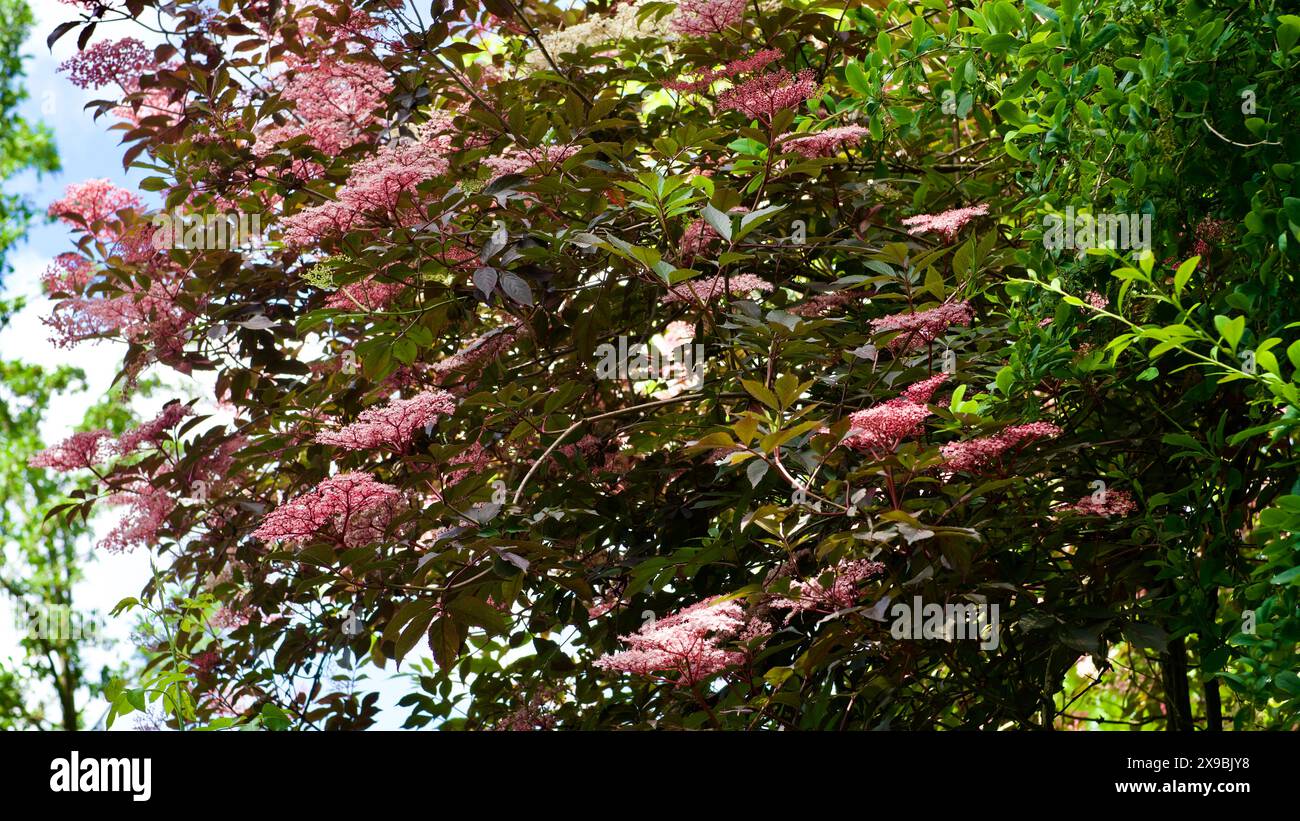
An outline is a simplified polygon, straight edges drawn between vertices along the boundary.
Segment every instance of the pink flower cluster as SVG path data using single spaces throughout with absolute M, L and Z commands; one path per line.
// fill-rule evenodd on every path
M 744 15 L 746 0 L 683 0 L 678 5 L 677 10 L 669 22 L 670 27 L 677 32 L 686 36 L 703 37 L 721 33 L 742 21 Z
M 52 295 L 76 295 L 82 293 L 90 283 L 94 274 L 94 267 L 90 261 L 76 254 L 64 253 L 58 256 L 42 275 L 42 283 L 46 293 Z
M 284 219 L 284 242 L 291 246 L 309 246 L 330 235 L 344 233 L 357 227 L 364 215 L 375 214 L 388 218 L 400 225 L 408 225 L 422 217 L 416 208 L 402 209 L 404 194 L 413 205 L 417 185 L 445 173 L 449 167 L 445 155 L 449 150 L 449 136 L 444 133 L 425 133 L 422 139 L 397 141 L 387 144 L 374 155 L 359 162 L 353 167 L 347 183 L 339 189 L 334 201 L 302 210 Z
M 908 226 L 908 233 L 914 235 L 930 231 L 938 232 L 947 242 L 953 240 L 961 228 L 977 216 L 987 215 L 988 207 L 985 203 L 979 205 L 950 210 L 935 215 L 918 215 L 902 220 L 903 225 Z
M 1120 490 L 1106 490 L 1096 494 L 1091 494 L 1083 497 L 1077 502 L 1071 505 L 1065 505 L 1060 509 L 1072 511 L 1085 515 L 1099 516 L 1103 517 L 1126 516 L 1135 511 L 1137 506 L 1128 491 Z
M 835 156 L 844 146 L 855 146 L 869 133 L 867 129 L 856 125 L 836 127 L 809 134 L 788 134 L 781 137 L 783 149 L 798 153 L 807 158 L 830 157 Z
M 877 406 L 853 413 L 850 417 L 850 427 L 841 443 L 847 447 L 870 452 L 879 458 L 894 451 L 904 439 L 917 435 L 922 431 L 924 422 L 932 413 L 927 405 L 934 392 L 947 378 L 947 374 L 938 374 L 910 386 L 898 397 Z
M 271 511 L 252 535 L 263 542 L 283 541 L 300 545 L 316 537 L 331 538 L 346 547 L 361 546 L 382 537 L 400 499 L 400 491 L 362 472 L 348 472 L 324 480 L 312 489 Z
M 719 95 L 718 104 L 723 110 L 735 110 L 752 119 L 768 122 L 779 111 L 794 107 L 815 95 L 819 88 L 812 71 L 808 69 L 801 70 L 796 76 L 784 69 L 751 78 Z
M 315 439 L 317 443 L 331 445 L 350 450 L 370 450 L 385 448 L 400 452 L 409 447 L 417 429 L 436 422 L 439 417 L 453 415 L 457 405 L 455 398 L 443 391 L 425 391 L 410 399 L 395 399 L 381 407 L 367 409 L 360 414 L 357 421 L 341 428 L 320 433 Z
M 512 148 L 500 155 L 484 158 L 482 163 L 493 170 L 492 178 L 513 174 L 520 174 L 535 166 L 540 172 L 556 168 L 579 151 L 582 146 L 572 145 L 560 145 L 558 146 L 542 146 L 530 149 Z
M 787 308 L 787 312 L 797 316 L 810 318 L 821 316 L 857 303 L 862 299 L 862 292 L 851 290 L 842 290 L 817 294 L 797 305 Z
M 697 93 L 706 89 L 720 79 L 730 78 L 762 69 L 781 58 L 783 53 L 774 49 L 766 49 L 758 52 L 749 57 L 727 63 L 722 68 L 705 70 L 697 74 L 696 79 L 688 81 L 680 80 L 671 80 L 663 82 L 664 88 L 681 93 Z
M 486 469 L 492 458 L 491 452 L 476 441 L 461 453 L 449 460 L 448 466 L 458 468 L 450 472 L 446 480 L 448 485 L 454 485 L 470 475 L 476 475 Z
M 901 313 L 872 320 L 870 324 L 874 333 L 901 331 L 888 344 L 889 351 L 904 352 L 925 346 L 937 338 L 952 325 L 969 326 L 973 320 L 973 312 L 968 301 L 946 303 L 926 311 Z
M 119 453 L 124 454 L 134 451 L 146 444 L 157 446 L 163 442 L 165 435 L 183 419 L 194 414 L 191 406 L 178 402 L 172 402 L 164 407 L 160 414 L 152 420 L 124 433 L 117 442 L 116 449 Z
M 114 553 L 128 551 L 136 547 L 149 547 L 156 543 L 158 533 L 176 506 L 176 502 L 165 488 L 156 485 L 150 480 L 142 479 L 133 483 L 122 492 L 112 495 L 107 500 L 109 504 L 125 506 L 127 510 L 120 521 L 98 544 L 100 548 Z
M 788 609 L 787 623 L 801 612 L 810 611 L 822 613 L 833 613 L 855 605 L 861 597 L 860 585 L 864 582 L 883 575 L 886 568 L 882 563 L 863 559 L 841 560 L 832 571 L 834 578 L 829 586 L 823 585 L 819 578 L 814 578 L 792 584 L 792 597 L 783 597 L 770 604 L 775 609 Z
M 46 468 L 64 472 L 92 467 L 103 463 L 115 456 L 129 455 L 147 444 L 157 446 L 163 442 L 165 435 L 182 419 L 194 413 L 190 405 L 174 402 L 167 405 L 157 417 L 135 428 L 127 430 L 120 438 L 114 440 L 108 431 L 103 429 L 72 434 L 69 438 L 34 455 L 29 460 L 29 467 Z
M 97 88 L 115 82 L 129 90 L 135 90 L 142 74 L 154 71 L 158 68 L 151 51 L 140 40 L 129 37 L 114 41 L 100 41 L 79 52 L 58 67 L 59 72 L 67 72 L 71 83 L 83 89 Z
M 472 340 L 454 355 L 431 366 L 430 370 L 439 377 L 444 378 L 453 373 L 461 373 L 478 370 L 487 360 L 499 355 L 518 339 L 519 329 L 517 325 L 494 328 Z
M 106 179 L 101 178 L 71 184 L 66 188 L 64 197 L 52 203 L 48 210 L 49 215 L 77 228 L 99 223 L 115 216 L 117 212 L 124 209 L 137 210 L 144 204 L 135 193 L 117 186 Z M 107 228 L 96 233 L 97 238 L 102 240 L 111 235 Z
M 282 98 L 294 104 L 295 119 L 287 123 L 268 127 L 259 133 L 255 149 L 260 156 L 265 156 L 281 143 L 306 134 L 310 145 L 328 156 L 334 156 L 366 138 L 366 128 L 377 120 L 377 110 L 392 89 L 392 83 L 382 68 L 371 63 L 349 62 L 327 56 L 313 62 L 303 62 L 296 65 L 287 80 L 283 77 L 277 82 Z
M 1054 438 L 1062 432 L 1058 426 L 1048 423 L 1037 422 L 1021 425 L 1011 426 L 992 436 L 947 444 L 940 449 L 949 469 L 980 472 L 999 462 L 1005 453 L 1035 439 Z
M 380 282 L 372 277 L 340 288 L 324 300 L 326 307 L 341 310 L 355 310 L 359 308 L 369 311 L 376 311 L 385 308 L 405 290 L 406 286 L 401 283 Z
M 744 652 L 722 648 L 719 643 L 735 636 L 745 626 L 743 609 L 734 601 L 719 601 L 719 596 L 698 603 L 666 617 L 643 625 L 637 632 L 621 637 L 630 649 L 599 658 L 594 664 L 601 669 L 654 677 L 666 681 L 665 673 L 676 673 L 676 685 L 685 687 L 694 686 L 745 660 Z
M 768 292 L 773 291 L 773 285 L 765 280 L 753 274 L 742 274 L 728 277 L 722 275 L 693 279 L 670 288 L 662 301 L 666 304 L 685 302 L 695 304 L 711 302 L 715 298 L 726 294 L 737 295 L 748 294 L 755 291 Z
M 75 433 L 60 443 L 45 449 L 31 457 L 28 462 L 30 467 L 51 469 L 62 472 L 84 469 L 97 465 L 110 458 L 113 452 L 113 440 L 111 434 L 105 429 Z

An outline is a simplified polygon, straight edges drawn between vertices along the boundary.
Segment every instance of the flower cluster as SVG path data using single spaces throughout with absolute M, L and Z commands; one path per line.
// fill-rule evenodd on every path
M 883 575 L 886 568 L 882 563 L 864 559 L 842 560 L 830 571 L 834 580 L 828 585 L 824 585 L 818 577 L 799 582 L 794 582 L 791 586 L 792 597 L 782 597 L 772 602 L 770 606 L 775 609 L 786 609 L 790 611 L 786 618 L 787 623 L 801 612 L 810 611 L 824 613 L 832 613 L 855 605 L 861 597 L 860 585 L 866 581 Z
M 341 310 L 355 310 L 376 311 L 384 308 L 407 288 L 404 284 L 398 283 L 380 282 L 372 277 L 343 287 L 326 298 L 325 303 L 326 307 Z
M 369 475 L 361 472 L 349 472 L 326 479 L 307 492 L 278 507 L 267 515 L 252 535 L 263 542 L 283 541 L 300 545 L 316 537 L 331 538 L 346 547 L 358 547 L 382 537 L 400 499 L 400 492 L 394 487 L 377 481 Z
M 708 88 L 716 81 L 760 70 L 782 58 L 782 53 L 774 49 L 764 49 L 748 57 L 726 63 L 722 68 L 705 70 L 697 74 L 695 80 L 668 80 L 663 83 L 665 88 L 681 93 L 697 93 Z
M 892 331 L 901 332 L 888 343 L 889 351 L 904 352 L 925 346 L 937 338 L 952 325 L 969 326 L 973 320 L 973 312 L 968 301 L 946 303 L 926 311 L 901 313 L 871 320 L 872 331 L 877 334 Z
M 452 374 L 475 372 L 485 365 L 486 361 L 497 356 L 515 342 L 519 334 L 519 325 L 510 325 L 490 330 L 472 340 L 452 356 L 431 366 L 430 370 L 439 377 L 444 379 Z
M 742 20 L 745 12 L 746 0 L 683 0 L 678 5 L 676 12 L 670 20 L 669 25 L 676 31 L 684 36 L 705 37 L 722 33 L 729 28 L 738 25 Z
M 490 462 L 492 457 L 491 452 L 476 441 L 464 451 L 449 460 L 448 466 L 457 468 L 449 473 L 446 478 L 447 484 L 454 485 L 470 475 L 476 475 L 484 471 Z
M 51 469 L 62 472 L 84 469 L 100 464 L 111 456 L 113 439 L 111 434 L 106 430 L 98 430 L 75 433 L 60 443 L 45 449 L 31 457 L 28 462 L 30 467 Z
M 734 276 L 719 275 L 694 279 L 670 288 L 662 301 L 666 304 L 685 302 L 694 304 L 707 303 L 724 294 L 736 295 L 747 294 L 757 291 L 762 292 L 770 292 L 774 289 L 772 284 L 754 274 L 742 274 Z
M 1062 431 L 1058 426 L 1047 423 L 1036 422 L 1022 425 L 1011 426 L 992 436 L 947 444 L 940 449 L 949 469 L 975 472 L 985 470 L 999 461 L 1005 453 L 1035 439 L 1057 437 Z
M 492 169 L 494 178 L 510 174 L 520 174 L 535 167 L 542 171 L 557 167 L 580 150 L 580 145 L 549 145 L 529 149 L 512 148 L 500 155 L 484 158 L 483 164 Z
M 815 95 L 819 88 L 812 71 L 808 69 L 801 70 L 797 75 L 792 75 L 785 68 L 748 79 L 718 96 L 718 105 L 725 110 L 736 110 L 750 118 L 766 122 L 771 120 L 778 111 L 794 107 Z
M 317 443 L 331 445 L 350 450 L 372 450 L 380 448 L 403 451 L 411 444 L 418 429 L 436 422 L 439 417 L 454 414 L 457 404 L 455 398 L 443 391 L 425 391 L 410 399 L 395 399 L 381 407 L 367 409 L 360 414 L 357 421 L 341 428 L 320 433 L 315 439 Z
M 786 150 L 796 152 L 807 158 L 831 157 L 838 153 L 844 146 L 855 146 L 870 132 L 861 126 L 840 126 L 809 134 L 787 134 L 782 137 L 782 147 Z
M 277 84 L 283 99 L 294 104 L 295 118 L 285 124 L 266 127 L 258 134 L 255 149 L 259 156 L 267 155 L 283 142 L 305 135 L 310 145 L 328 156 L 334 156 L 366 138 L 366 128 L 377 120 L 377 112 L 392 89 L 391 81 L 381 67 L 369 63 L 347 62 L 335 57 L 324 57 L 318 61 L 301 63 L 293 67 L 287 79 L 282 77 Z
M 903 439 L 917 435 L 921 432 L 924 421 L 933 414 L 926 405 L 935 391 L 946 379 L 948 374 L 937 374 L 909 387 L 898 397 L 877 406 L 853 413 L 850 417 L 850 427 L 841 443 L 847 447 L 870 452 L 878 457 L 894 451 Z
M 126 432 L 118 439 L 115 448 L 118 453 L 125 454 L 138 450 L 142 445 L 158 446 L 163 442 L 165 435 L 183 419 L 194 414 L 191 406 L 178 402 L 173 402 L 166 405 L 154 419 Z
M 117 186 L 105 178 L 89 180 L 67 186 L 64 197 L 52 203 L 48 210 L 49 215 L 60 219 L 67 224 L 80 228 L 102 222 L 124 209 L 137 210 L 144 204 L 135 193 Z M 106 229 L 96 234 L 97 238 L 103 240 L 110 235 Z
M 419 184 L 445 173 L 449 166 L 445 156 L 450 150 L 450 137 L 443 129 L 447 124 L 440 120 L 421 129 L 419 138 L 398 140 L 388 143 L 372 156 L 356 163 L 346 184 L 338 190 L 335 200 L 300 211 L 284 220 L 284 242 L 291 246 L 314 245 L 325 237 L 346 232 L 358 226 L 364 214 L 378 214 L 402 226 L 422 219 L 417 208 L 402 209 L 404 194 L 413 204 L 416 188 Z
M 822 316 L 828 313 L 856 304 L 861 300 L 863 295 L 861 291 L 847 290 L 842 290 L 817 294 L 799 304 L 787 309 L 788 313 L 798 316 L 810 318 Z
M 979 204 L 974 206 L 955 209 L 932 215 L 918 215 L 904 219 L 903 224 L 908 227 L 908 233 L 914 235 L 930 231 L 938 232 L 946 241 L 951 241 L 966 224 L 977 216 L 987 215 L 989 207 L 985 204 Z
M 113 41 L 100 41 L 79 52 L 58 67 L 59 72 L 67 72 L 70 82 L 82 89 L 98 88 L 116 82 L 125 88 L 134 89 L 142 75 L 156 70 L 157 66 L 150 51 L 140 40 L 129 37 Z
M 639 2 L 627 2 L 616 7 L 611 15 L 597 15 L 560 30 L 542 34 L 540 38 L 546 50 L 554 57 L 574 53 L 585 47 L 591 47 L 627 40 L 650 37 L 662 38 L 665 33 L 652 15 L 643 21 L 637 19 L 640 8 Z M 532 68 L 549 67 L 549 63 L 541 49 L 536 49 L 527 55 L 526 62 Z
M 625 672 L 667 680 L 663 673 L 676 673 L 677 686 L 692 687 L 745 660 L 744 652 L 722 648 L 719 643 L 736 635 L 745 624 L 743 609 L 734 601 L 719 601 L 720 596 L 699 602 L 676 613 L 643 625 L 637 632 L 621 637 L 630 649 L 599 658 L 594 664 L 604 670 Z
M 1075 503 L 1070 505 L 1064 505 L 1060 509 L 1087 515 L 1106 517 L 1126 516 L 1135 511 L 1137 507 L 1128 491 L 1120 490 L 1106 490 L 1098 493 L 1085 496 Z

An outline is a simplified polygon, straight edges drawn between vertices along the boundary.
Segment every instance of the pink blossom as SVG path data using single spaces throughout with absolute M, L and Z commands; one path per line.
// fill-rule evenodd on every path
M 843 290 L 817 294 L 799 304 L 786 309 L 788 313 L 803 317 L 817 317 L 859 302 L 863 295 L 861 291 Z
M 669 24 L 674 31 L 687 36 L 704 37 L 722 33 L 727 29 L 740 23 L 744 16 L 746 0 L 682 0 L 678 5 L 676 13 L 670 19 Z
M 934 392 L 947 378 L 947 374 L 938 374 L 908 387 L 901 396 L 871 408 L 853 413 L 850 417 L 850 427 L 841 443 L 847 447 L 868 451 L 879 457 L 894 451 L 903 439 L 918 435 L 923 429 L 923 423 L 932 413 L 926 405 Z
M 355 164 L 347 182 L 336 194 L 336 200 L 305 209 L 284 219 L 283 241 L 292 247 L 314 244 L 331 235 L 344 233 L 363 224 L 363 217 L 370 214 L 389 219 L 401 225 L 413 224 L 423 217 L 417 208 L 402 208 L 403 203 L 416 204 L 416 187 L 421 183 L 445 173 L 449 167 L 445 156 L 450 149 L 446 134 L 431 135 L 426 133 L 423 139 L 388 143 L 375 155 Z
M 126 489 L 109 497 L 108 502 L 113 505 L 121 505 L 127 508 L 122 520 L 98 543 L 100 548 L 115 553 L 128 551 L 136 547 L 150 548 L 157 544 L 159 532 L 176 506 L 176 501 L 165 489 L 147 480 L 140 479 Z
M 768 121 L 779 111 L 796 106 L 815 95 L 819 87 L 811 70 L 805 69 L 794 75 L 783 68 L 773 72 L 754 77 L 722 93 L 718 98 L 719 107 L 725 110 L 737 110 L 752 119 Z
M 98 430 L 76 433 L 57 445 L 52 446 L 32 456 L 27 463 L 34 468 L 47 468 L 62 472 L 88 468 L 100 464 L 111 456 L 111 434 L 106 430 Z
M 377 110 L 392 89 L 392 84 L 382 67 L 366 62 L 347 62 L 328 56 L 311 63 L 301 63 L 293 68 L 287 80 L 282 78 L 277 82 L 282 98 L 293 103 L 295 119 L 285 124 L 268 127 L 259 134 L 255 148 L 259 156 L 265 156 L 278 144 L 305 134 L 313 147 L 327 155 L 334 156 L 367 137 L 366 128 L 377 120 Z
M 115 451 L 120 454 L 129 454 L 145 444 L 157 445 L 161 444 L 168 432 L 187 416 L 193 415 L 193 408 L 177 401 L 169 404 L 152 420 L 124 433 L 113 446 Z
M 579 453 L 586 459 L 588 459 L 600 452 L 603 447 L 603 442 L 599 437 L 589 434 L 583 437 L 576 443 L 559 447 L 557 451 L 569 459 L 575 459 Z
M 501 327 L 491 330 L 472 340 L 454 355 L 431 366 L 431 372 L 444 378 L 450 374 L 478 369 L 485 361 L 498 355 L 517 340 L 519 329 L 517 325 Z
M 695 338 L 695 326 L 691 323 L 679 319 L 670 323 L 663 334 L 664 348 L 669 351 L 673 351 L 690 342 Z
M 788 609 L 787 623 L 798 613 L 808 611 L 824 613 L 833 613 L 855 605 L 861 597 L 860 585 L 865 581 L 884 575 L 885 567 L 882 563 L 861 559 L 851 560 L 841 560 L 831 571 L 834 579 L 829 586 L 823 585 L 819 577 L 792 583 L 792 598 L 783 597 L 770 604 L 775 609 Z
M 139 210 L 142 206 L 142 202 L 137 195 L 112 183 L 108 179 L 100 178 L 72 184 L 66 188 L 64 197 L 50 205 L 48 211 L 50 216 L 57 217 L 68 224 L 79 228 L 106 220 L 115 216 L 116 212 L 124 209 Z M 102 231 L 96 236 L 102 240 L 109 236 L 108 232 Z
M 992 436 L 947 444 L 940 449 L 949 469 L 975 472 L 982 471 L 998 462 L 1007 451 L 1017 448 L 1026 442 L 1040 438 L 1054 438 L 1062 432 L 1060 428 L 1048 423 L 1037 422 L 1021 425 L 1011 426 Z
M 374 311 L 383 309 L 405 290 L 406 286 L 401 283 L 380 282 L 372 277 L 340 288 L 325 300 L 326 307 L 342 310 L 357 310 L 358 308 L 369 311 Z
M 94 266 L 90 261 L 74 253 L 63 253 L 58 256 L 42 275 L 42 283 L 47 294 L 81 295 L 94 277 Z
M 720 235 L 701 218 L 693 222 L 685 229 L 679 248 L 682 262 L 689 262 L 699 255 L 705 252 L 712 243 L 720 239 Z
M 720 647 L 720 642 L 732 637 L 744 626 L 744 610 L 734 601 L 720 601 L 721 597 L 715 597 L 698 603 L 676 613 L 643 625 L 637 632 L 621 637 L 630 649 L 602 657 L 594 664 L 604 670 L 626 672 L 666 680 L 661 673 L 677 673 L 676 682 L 678 686 L 695 686 L 728 668 L 744 663 L 745 653 Z
M 724 67 L 714 70 L 706 70 L 699 72 L 696 79 L 691 81 L 671 80 L 663 82 L 665 88 L 682 93 L 695 93 L 706 89 L 719 79 L 729 78 L 759 70 L 782 58 L 782 53 L 774 48 L 757 52 L 749 57 L 727 63 Z
M 831 157 L 838 153 L 844 146 L 855 146 L 870 132 L 861 126 L 843 126 L 807 134 L 787 134 L 781 138 L 783 149 L 801 154 L 807 158 Z
M 928 403 L 939 386 L 946 382 L 949 376 L 945 373 L 938 373 L 911 385 L 903 391 L 902 398 L 908 401 L 920 404 Z
M 449 467 L 461 466 L 447 474 L 446 481 L 448 485 L 454 485 L 470 475 L 476 475 L 486 469 L 492 458 L 492 453 L 476 441 L 464 451 L 450 459 L 448 463 Z
M 482 162 L 494 172 L 491 176 L 494 178 L 510 174 L 521 174 L 530 169 L 536 167 L 540 173 L 556 168 L 579 151 L 582 146 L 572 145 L 558 145 L 525 149 L 521 148 L 512 148 L 500 155 L 484 158 Z
M 938 232 L 947 241 L 951 241 L 965 224 L 977 216 L 982 216 L 988 214 L 988 207 L 985 203 L 974 206 L 955 209 L 932 215 L 918 215 L 902 220 L 903 225 L 908 226 L 908 233 L 914 235 L 930 231 Z
M 68 73 L 70 82 L 83 89 L 97 88 L 115 82 L 125 88 L 135 89 L 142 74 L 155 71 L 157 67 L 151 52 L 140 40 L 129 37 L 114 41 L 98 41 L 58 66 L 58 71 Z
M 252 536 L 265 542 L 280 541 L 302 544 L 318 536 L 332 538 L 347 547 L 361 546 L 382 537 L 400 499 L 400 492 L 392 486 L 378 482 L 367 473 L 349 472 L 326 479 L 309 491 L 268 513 Z
M 1124 490 L 1106 490 L 1096 494 L 1086 495 L 1074 504 L 1061 506 L 1061 510 L 1071 511 L 1086 515 L 1099 516 L 1108 518 L 1116 516 L 1126 516 L 1135 511 L 1137 506 L 1129 493 Z
M 454 414 L 457 403 L 451 395 L 443 391 L 425 391 L 410 399 L 395 399 L 381 407 L 367 409 L 359 415 L 357 421 L 341 428 L 320 433 L 315 439 L 317 443 L 337 446 L 349 450 L 373 450 L 381 448 L 404 451 L 413 441 L 416 430 L 437 421 L 439 417 Z
M 1094 308 L 1101 309 L 1107 308 L 1108 304 L 1107 298 L 1103 295 L 1096 291 L 1089 291 L 1085 296 L 1085 301 Z
M 768 292 L 773 290 L 772 284 L 753 274 L 741 274 L 728 277 L 721 275 L 693 279 L 682 283 L 669 289 L 662 301 L 666 304 L 678 302 L 688 302 L 694 304 L 707 303 L 727 292 L 732 295 L 748 294 L 755 291 Z
M 895 352 L 911 350 L 929 344 L 952 325 L 969 326 L 973 319 L 973 313 L 968 301 L 946 303 L 925 311 L 901 313 L 871 320 L 871 326 L 874 333 L 902 331 L 888 343 L 888 348 Z

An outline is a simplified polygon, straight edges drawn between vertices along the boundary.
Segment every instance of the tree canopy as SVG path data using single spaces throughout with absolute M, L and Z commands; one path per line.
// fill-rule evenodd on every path
M 1298 367 L 1296 62 L 1300 20 L 1280 2 L 786 0 L 593 3 L 126 0 L 72 3 L 57 36 L 81 37 L 67 78 L 105 95 L 97 107 L 162 205 L 101 180 L 74 185 L 52 208 L 77 241 L 47 277 L 58 341 L 125 340 L 124 386 L 153 366 L 211 375 L 233 422 L 219 425 L 181 400 L 136 429 L 84 432 L 36 457 L 39 466 L 96 476 L 97 492 L 59 507 L 62 516 L 108 502 L 128 509 L 102 549 L 151 551 L 160 573 L 121 613 L 143 608 L 159 623 L 142 675 L 112 686 L 116 715 L 160 705 L 173 727 L 364 728 L 377 720 L 373 667 L 408 671 L 404 725 L 452 728 L 845 728 L 1296 727 Z M 978 612 L 979 633 L 953 636 L 953 616 Z

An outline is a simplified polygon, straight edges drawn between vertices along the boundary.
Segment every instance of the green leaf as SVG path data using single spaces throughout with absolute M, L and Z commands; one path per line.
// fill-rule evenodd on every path
M 741 379 L 742 384 L 749 393 L 765 405 L 775 410 L 780 410 L 781 407 L 776 395 L 761 382 L 754 380 Z
M 1231 350 L 1235 353 L 1244 332 L 1245 322 L 1245 317 L 1241 316 L 1231 319 L 1222 315 L 1215 315 L 1214 320 L 1215 327 L 1228 343 Z
M 732 238 L 732 224 L 729 216 L 715 208 L 710 204 L 706 204 L 702 211 L 702 215 L 705 221 L 721 236 L 724 241 L 730 242 Z
M 1180 264 L 1175 273 L 1174 281 L 1175 295 L 1180 297 L 1183 290 L 1200 261 L 1200 255 L 1192 257 Z

